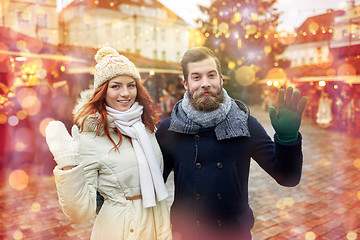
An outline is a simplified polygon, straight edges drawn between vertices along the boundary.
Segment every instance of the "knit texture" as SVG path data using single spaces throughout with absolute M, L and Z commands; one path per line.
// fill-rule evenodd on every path
M 115 124 L 121 133 L 131 138 L 136 156 L 139 168 L 140 184 L 143 201 L 143 206 L 144 208 L 156 206 L 155 193 L 158 201 L 162 201 L 168 197 L 168 194 L 156 156 L 150 140 L 147 134 L 141 118 L 143 111 L 143 107 L 136 102 L 135 102 L 129 110 L 125 111 L 118 111 L 110 107 L 106 106 L 107 113 L 115 118 Z
M 125 75 L 132 77 L 137 80 L 141 79 L 140 75 L 134 64 L 130 60 L 124 56 L 119 54 L 116 50 L 110 47 L 104 47 L 99 49 L 95 56 L 95 59 L 97 63 L 95 67 L 94 80 L 94 90 L 106 82 L 117 76 Z
M 52 154 L 53 154 L 54 158 L 60 169 L 66 166 L 74 166 L 79 164 L 79 157 L 80 137 L 78 129 L 76 125 L 71 128 L 72 137 L 68 132 L 65 126 L 62 122 L 58 121 L 51 121 L 45 129 L 46 137 L 46 141 Z
M 250 133 L 248 127 L 248 122 L 249 112 L 245 104 L 237 100 L 232 99 L 229 97 L 231 103 L 229 112 L 226 115 L 225 119 L 221 121 L 221 122 L 211 127 L 215 127 L 215 132 L 217 140 L 221 140 L 244 136 L 250 137 Z M 175 105 L 171 114 L 171 120 L 170 125 L 168 130 L 180 133 L 189 134 L 196 134 L 202 126 L 189 118 L 183 108 L 183 100 L 179 100 Z M 204 112 L 197 112 L 196 119 L 200 119 Z M 242 109 L 246 109 L 244 111 L 239 108 L 238 104 L 242 106 Z
M 188 118 L 205 128 L 212 127 L 216 126 L 218 124 L 224 120 L 229 112 L 231 107 L 231 100 L 227 93 L 225 89 L 223 89 L 224 97 L 224 102 L 220 104 L 219 108 L 213 111 L 207 112 L 202 112 L 198 111 L 194 108 L 190 102 L 189 95 L 190 94 L 186 91 L 184 95 L 181 107 L 185 112 Z

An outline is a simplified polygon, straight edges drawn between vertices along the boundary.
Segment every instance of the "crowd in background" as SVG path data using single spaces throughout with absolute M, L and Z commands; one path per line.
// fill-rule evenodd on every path
M 355 136 L 360 136 L 360 84 L 353 84 L 351 85 L 334 82 L 328 82 L 325 86 L 321 87 L 316 83 L 309 84 L 308 82 L 294 87 L 299 89 L 303 95 L 309 96 L 309 101 L 305 110 L 304 115 L 312 120 L 314 123 L 323 128 L 329 128 L 339 130 Z M 269 106 L 275 104 L 278 89 L 275 87 L 270 87 L 266 86 L 263 92 L 263 107 L 266 111 Z

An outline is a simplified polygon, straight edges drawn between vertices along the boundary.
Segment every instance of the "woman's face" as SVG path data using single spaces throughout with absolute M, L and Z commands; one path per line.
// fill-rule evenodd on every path
M 106 104 L 110 107 L 119 111 L 125 111 L 129 109 L 134 103 L 136 99 L 137 94 L 137 90 L 136 83 L 135 79 L 129 76 L 122 75 L 113 78 L 109 82 L 106 94 L 106 99 L 105 97 Z

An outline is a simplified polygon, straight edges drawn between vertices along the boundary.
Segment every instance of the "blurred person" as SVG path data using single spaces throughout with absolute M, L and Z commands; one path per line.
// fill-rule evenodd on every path
M 181 62 L 184 77 L 183 84 L 186 91 L 182 99 L 176 103 L 170 117 L 161 122 L 156 134 L 164 159 L 164 178 L 167 179 L 170 172 L 174 171 L 175 194 L 170 213 L 174 239 L 199 240 L 243 240 L 251 239 L 251 230 L 254 224 L 254 217 L 248 202 L 248 184 L 250 161 L 251 157 L 272 177 L 281 185 L 291 187 L 295 186 L 300 182 L 303 158 L 301 145 L 302 137 L 298 131 L 300 127 L 302 115 L 308 99 L 304 97 L 300 99 L 300 92 L 291 88 L 279 90 L 277 109 L 270 105 L 269 112 L 272 125 L 275 130 L 274 142 L 268 135 L 260 123 L 251 115 L 247 106 L 243 102 L 230 98 L 223 87 L 223 80 L 220 63 L 213 51 L 205 47 L 198 47 L 187 50 L 184 55 Z
M 333 119 L 332 114 L 331 108 L 332 104 L 332 99 L 330 98 L 328 93 L 323 90 L 322 89 L 321 95 L 319 100 L 318 109 L 316 116 L 316 123 L 320 126 L 324 128 L 325 128 L 329 127 Z
M 73 223 L 80 223 L 96 217 L 92 231 L 91 239 L 111 240 L 122 239 L 172 239 L 168 206 L 166 200 L 168 193 L 162 176 L 163 160 L 162 155 L 154 133 L 159 118 L 154 105 L 147 91 L 142 85 L 140 75 L 133 63 L 110 47 L 104 47 L 97 52 L 94 79 L 94 88 L 81 92 L 81 98 L 73 110 L 74 116 L 74 124 L 70 136 L 62 122 L 52 120 L 46 128 L 46 140 L 57 164 L 53 171 L 55 178 L 59 202 L 64 213 Z M 100 212 L 96 216 L 97 190 L 103 197 L 104 201 Z

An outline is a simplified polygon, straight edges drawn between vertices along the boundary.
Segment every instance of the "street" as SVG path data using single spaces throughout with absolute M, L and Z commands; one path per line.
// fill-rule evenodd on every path
M 303 151 L 304 159 L 302 179 L 298 187 L 290 188 L 280 186 L 255 163 L 251 164 L 251 171 L 249 183 L 249 201 L 255 216 L 255 225 L 252 232 L 254 240 L 274 239 L 278 240 L 287 239 L 329 239 L 333 240 L 342 239 L 354 240 L 360 238 L 360 137 L 354 138 L 344 132 L 321 128 L 315 125 L 310 119 L 304 118 L 300 130 L 303 136 Z M 30 176 L 28 187 L 22 190 L 16 190 L 10 187 L 9 181 L 3 184 L 0 190 L 0 239 L 25 239 L 30 240 L 53 239 L 73 239 L 77 240 L 90 238 L 92 222 L 84 224 L 71 224 L 61 211 L 58 201 L 53 176 Z M 274 133 L 268 115 L 260 106 L 250 107 L 251 112 L 265 128 L 271 137 Z M 171 182 L 167 184 L 170 190 L 174 187 Z

